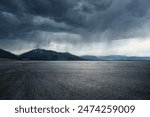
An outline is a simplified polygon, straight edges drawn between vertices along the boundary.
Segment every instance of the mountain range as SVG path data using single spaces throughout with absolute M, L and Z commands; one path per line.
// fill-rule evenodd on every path
M 86 60 L 93 61 L 103 61 L 107 60 L 109 61 L 114 60 L 112 61 L 122 60 L 126 61 L 127 60 L 150 60 L 150 57 L 145 57 L 129 56 L 114 55 L 106 56 L 94 56 L 90 55 L 80 56 L 80 57 L 67 52 L 63 53 L 50 50 L 40 49 L 35 49 L 27 52 L 20 55 L 16 55 L 10 52 L 0 49 L 0 60 L 6 59 L 17 60 L 34 60 L 43 61 L 41 60 L 46 61 L 84 61 L 82 60 L 88 61 Z
M 55 61 L 60 60 L 69 60 L 67 61 L 72 60 L 84 60 L 84 59 L 77 56 L 71 54 L 67 52 L 65 53 L 58 52 L 49 50 L 39 49 L 34 49 L 36 50 L 32 50 L 28 52 L 24 53 L 19 56 L 19 59 L 32 60 L 51 60 Z
M 49 50 L 39 49 L 35 49 L 27 52 L 20 55 L 16 55 L 4 50 L 0 49 L 0 58 L 3 59 L 1 58 L 16 60 L 37 60 L 41 61 L 39 60 L 50 61 L 59 61 L 57 60 L 64 61 L 62 60 L 71 61 L 84 60 L 83 58 L 73 55 L 67 52 L 65 53 L 58 52 Z
M 150 60 L 150 57 L 145 57 L 131 56 L 125 56 L 117 55 L 103 56 L 98 56 L 86 55 L 81 57 L 84 59 L 95 61 L 99 61 L 108 60 L 108 61 L 115 60 L 113 61 L 117 60 L 115 61 L 120 60 L 126 61 L 131 60 Z

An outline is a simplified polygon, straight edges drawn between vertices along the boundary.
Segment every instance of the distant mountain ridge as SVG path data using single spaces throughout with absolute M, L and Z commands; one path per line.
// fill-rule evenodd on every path
M 90 55 L 86 55 L 84 56 L 80 56 L 84 59 L 95 61 L 106 60 L 117 60 L 115 61 L 120 60 L 150 60 L 150 57 L 143 57 L 131 56 L 127 56 L 117 55 L 103 56 L 94 56 Z
M 62 60 L 69 60 L 67 61 L 72 60 L 84 60 L 84 59 L 75 55 L 73 55 L 67 52 L 65 53 L 58 52 L 49 50 L 39 49 L 36 49 L 32 50 L 23 54 L 22 53 L 19 57 L 20 59 L 33 60 L 55 60 L 53 61 Z
M 108 60 L 112 61 L 123 60 L 150 60 L 150 57 L 145 57 L 129 56 L 114 55 L 106 56 L 95 56 L 91 55 L 79 56 L 81 57 L 68 53 L 69 52 L 61 53 L 63 52 L 58 52 L 50 50 L 39 49 L 35 49 L 27 52 L 20 55 L 17 55 L 13 54 L 10 52 L 0 49 L 0 60 L 6 59 L 21 60 L 34 60 L 41 61 L 39 60 L 44 61 L 85 61 L 83 60 L 88 61 L 86 60 L 93 61 L 103 61 Z

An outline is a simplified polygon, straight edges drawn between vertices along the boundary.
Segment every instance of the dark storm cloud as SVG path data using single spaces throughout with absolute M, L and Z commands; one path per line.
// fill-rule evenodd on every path
M 89 13 L 91 13 L 95 11 L 104 10 L 111 5 L 111 0 L 94 0 L 96 1 L 88 0 L 31 0 L 5 0 L 1 0 L 0 5 L 0 11 L 1 11 L 0 15 L 1 25 L 0 23 L 1 31 L 1 38 L 2 38 L 6 36 L 10 37 L 13 35 L 21 35 L 27 32 L 38 30 L 59 31 L 66 31 L 72 27 L 72 30 L 76 28 L 86 28 L 86 19 Z M 60 27 L 52 25 L 49 24 L 51 23 L 43 23 L 40 25 L 36 25 L 32 22 L 35 17 L 39 18 L 36 16 L 40 16 L 41 20 L 45 21 L 47 19 L 54 20 L 53 22 L 66 24 L 66 27 Z
M 139 35 L 132 30 L 138 29 L 146 23 L 148 23 L 149 15 L 149 8 L 150 0 L 128 0 L 124 1 L 120 0 L 0 0 L 0 39 L 28 39 L 32 38 L 35 42 L 34 36 L 37 31 L 56 32 L 75 33 L 80 35 L 83 37 L 82 42 L 91 41 L 95 41 L 99 38 L 106 38 L 111 40 L 116 39 L 133 37 Z M 90 40 L 94 37 L 95 39 Z M 133 32 L 131 35 L 131 30 Z

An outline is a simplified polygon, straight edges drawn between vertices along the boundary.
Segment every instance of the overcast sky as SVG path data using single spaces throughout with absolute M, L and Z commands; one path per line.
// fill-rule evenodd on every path
M 63 52 L 67 51 L 74 54 L 81 55 L 119 55 L 142 56 L 150 56 L 150 0 L 0 0 L 0 48 L 8 50 L 13 52 L 17 54 L 33 49 L 37 48 L 41 48 Z

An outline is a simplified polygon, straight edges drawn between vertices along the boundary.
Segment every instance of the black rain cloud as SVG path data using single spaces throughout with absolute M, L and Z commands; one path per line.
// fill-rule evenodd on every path
M 139 37 L 147 34 L 147 30 L 149 27 L 150 12 L 149 8 L 150 0 L 124 0 L 126 1 L 120 0 L 0 0 L 0 40 L 1 42 L 6 39 L 9 40 L 15 40 L 17 39 L 29 42 L 32 41 L 39 44 L 39 40 L 43 42 L 47 40 L 37 38 L 36 33 L 40 34 L 40 32 L 61 33 L 76 34 L 81 36 L 80 40 L 82 43 L 91 42 L 95 42 L 99 40 L 107 40 L 126 39 L 134 37 Z M 70 43 L 74 43 L 76 41 L 70 41 Z M 63 39 L 59 42 L 63 42 Z M 64 39 L 64 44 L 66 41 Z

